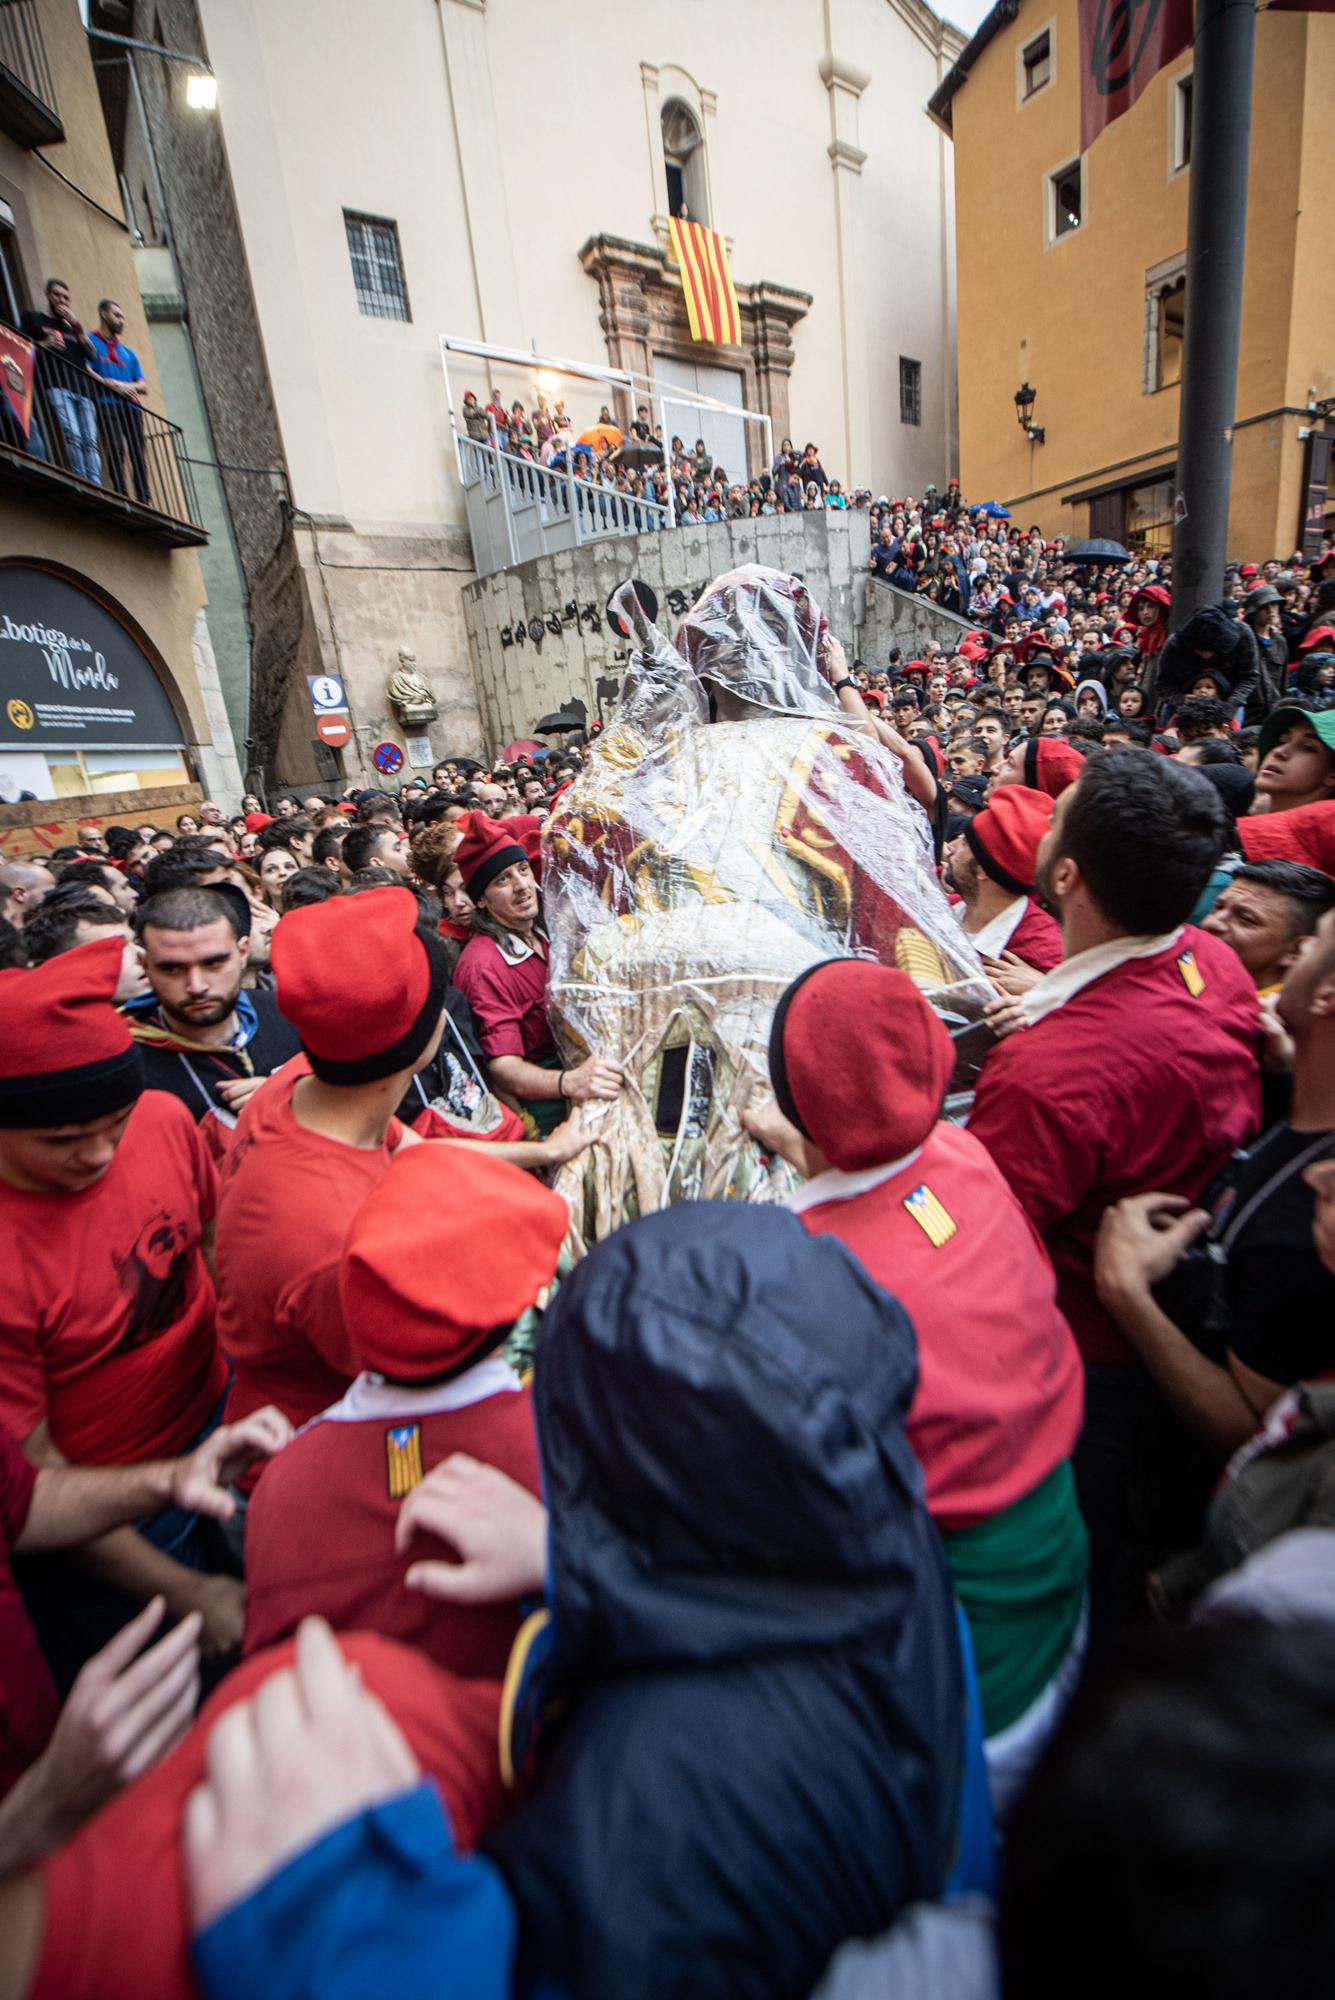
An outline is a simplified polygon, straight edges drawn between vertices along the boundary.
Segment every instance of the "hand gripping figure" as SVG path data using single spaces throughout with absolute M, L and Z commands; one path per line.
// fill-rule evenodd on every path
M 602 1055 L 623 1065 L 627 1082 L 597 1129 L 602 1143 L 564 1169 L 559 1183 L 586 1244 L 636 1215 L 689 1198 L 778 1199 L 792 1183 L 782 1166 L 771 1173 L 740 1119 L 751 1093 L 768 1094 L 767 1046 L 776 1002 L 797 973 L 830 956 L 863 955 L 906 970 L 938 1008 L 961 1047 L 956 1082 L 967 1088 L 982 1050 L 973 1027 L 992 991 L 938 884 L 926 815 L 907 795 L 898 758 L 842 710 L 821 669 L 829 627 L 801 580 L 750 565 L 719 576 L 683 618 L 673 645 L 650 621 L 630 585 L 614 601 L 636 644 L 619 705 L 543 832 L 543 886 L 551 944 L 550 1013 L 567 1061 Z M 855 1022 L 831 1025 L 831 1033 L 857 1034 Z

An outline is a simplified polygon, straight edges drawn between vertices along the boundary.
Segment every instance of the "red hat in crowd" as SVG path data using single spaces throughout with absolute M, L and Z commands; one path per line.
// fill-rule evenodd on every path
M 978 864 L 990 878 L 1016 895 L 1032 893 L 1035 885 L 1037 855 L 1040 842 L 1051 825 L 1055 800 L 1050 794 L 1015 784 L 995 788 L 985 808 L 964 826 L 964 836 Z
M 1335 876 L 1335 799 L 1272 814 L 1242 817 L 1237 822 L 1239 844 L 1248 862 L 1276 858 L 1304 863 Z
M 405 888 L 387 886 L 346 898 L 335 898 L 287 912 L 274 931 L 270 951 L 279 1010 L 298 1033 L 314 1073 L 326 1082 L 351 1086 L 378 1080 L 410 1067 L 426 1048 L 442 1019 L 449 961 L 440 940 L 419 926 L 418 900 Z M 357 968 L 356 1005 L 350 1003 L 349 967 Z
M 273 816 L 264 813 L 256 812 L 245 815 L 245 831 L 252 833 L 257 833 L 273 822 Z
M 1252 578 L 1259 574 L 1259 567 L 1255 564 L 1243 564 L 1239 570 L 1239 576 L 1243 578 Z
M 954 1067 L 954 1049 L 946 1028 L 910 978 L 901 971 L 864 960 L 842 959 L 822 962 L 800 975 L 788 988 L 776 1008 L 769 1045 L 769 1067 L 776 1099 L 785 1116 L 839 1169 L 857 1171 L 896 1160 L 922 1144 L 937 1121 Z
M 1299 643 L 1298 649 L 1300 652 L 1320 646 L 1324 650 L 1335 649 L 1335 627 L 1328 625 L 1321 625 L 1310 630 Z
M 339 1277 L 344 1316 L 361 1366 L 400 1381 L 449 1379 L 499 1345 L 514 1322 L 552 1282 L 570 1217 L 564 1199 L 516 1166 L 491 1157 L 485 1145 L 461 1148 L 425 1143 L 402 1151 L 356 1216 L 348 1235 Z
M 466 893 L 476 903 L 490 883 L 512 865 L 530 860 L 512 821 L 493 821 L 480 811 L 470 815 L 463 837 L 452 857 L 461 874 Z
M 541 835 L 543 823 L 542 815 L 523 813 L 507 815 L 502 823 L 519 842 L 537 880 L 541 882 Z M 560 794 L 553 794 L 553 800 Z
M 1058 738 L 1030 737 L 1026 744 L 1024 754 L 1025 786 L 1032 791 L 1044 793 L 1054 800 L 1071 784 L 1077 781 L 1084 767 L 1084 758 L 1071 745 Z
M 90 1122 L 126 1108 L 145 1087 L 140 1054 L 123 1016 L 112 1004 L 122 967 L 123 937 L 109 935 L 63 953 L 32 970 L 0 970 L 0 1018 L 5 1024 L 0 1043 L 0 1127 L 7 1129 L 46 1128 Z

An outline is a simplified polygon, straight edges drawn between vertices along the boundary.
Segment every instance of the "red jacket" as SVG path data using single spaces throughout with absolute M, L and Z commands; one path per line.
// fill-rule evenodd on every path
M 1042 972 L 1050 970 L 1062 961 L 1062 942 L 1059 925 L 1030 897 L 1023 915 L 1006 948 L 1028 964 Z
M 294 1642 L 241 1663 L 208 1699 L 184 1739 L 42 1861 L 43 1933 L 28 2000 L 196 2000 L 201 1990 L 189 1966 L 190 1930 L 182 1829 L 187 1799 L 206 1774 L 206 1743 L 219 1717 L 293 1662 Z M 369 1633 L 342 1633 L 338 1643 L 369 1691 L 381 1700 L 405 1736 L 425 1775 L 435 1780 L 458 1848 L 468 1852 L 496 1819 L 504 1802 L 496 1750 L 501 1689 L 495 1681 L 462 1680 L 441 1672 L 414 1650 Z
M 919 1353 L 919 1377 L 906 1432 L 924 1471 L 926 1503 L 938 1525 L 949 1532 L 987 1519 L 1029 1494 L 1072 1453 L 1083 1415 L 1083 1380 L 1071 1332 L 1057 1307 L 1052 1267 L 1032 1227 L 983 1147 L 969 1134 L 940 1122 L 916 1156 L 894 1176 L 861 1193 L 821 1202 L 800 1211 L 804 1226 L 814 1234 L 831 1234 L 846 1246 L 877 1282 L 899 1299 L 914 1323 Z M 915 1218 L 924 1206 L 923 1188 L 930 1192 L 931 1233 Z
M 1087 1363 L 1132 1359 L 1124 1339 L 1097 1299 L 1093 1278 L 1093 1246 L 1104 1209 L 1127 1195 L 1158 1190 L 1196 1198 L 1234 1150 L 1256 1135 L 1260 1121 L 1259 1073 L 1255 1050 L 1258 1005 L 1253 984 L 1230 946 L 1188 925 L 1177 947 L 1115 967 L 1044 1018 L 995 1046 L 984 1063 L 968 1129 L 987 1146 L 1049 1250 L 1058 1278 L 1058 1300 Z M 1180 960 L 1190 951 L 1198 978 L 1188 984 Z
M 352 1418 L 328 1415 L 307 1426 L 264 1470 L 251 1499 L 246 1536 L 246 1656 L 286 1639 L 306 1614 L 322 1615 L 336 1630 L 371 1630 L 420 1649 L 436 1666 L 464 1676 L 502 1678 L 520 1619 L 517 1603 L 463 1607 L 407 1590 L 402 1579 L 413 1562 L 450 1553 L 422 1535 L 401 1555 L 394 1548 L 395 1525 L 405 1491 L 455 1451 L 493 1465 L 536 1495 L 542 1486 L 528 1389 L 504 1389 L 456 1407 L 429 1411 L 429 1392 L 399 1392 L 387 1385 L 373 1392 L 380 1413 Z

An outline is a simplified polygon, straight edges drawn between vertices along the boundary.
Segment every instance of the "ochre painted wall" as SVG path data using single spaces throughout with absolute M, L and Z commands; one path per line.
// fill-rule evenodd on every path
M 1084 220 L 1079 230 L 1049 243 L 1045 205 L 1047 176 L 1079 155 L 1080 125 L 1077 0 L 1025 0 L 1018 18 L 993 39 L 952 101 L 956 182 L 961 474 L 970 497 L 1004 499 L 1050 534 L 1087 531 L 1088 506 L 1064 504 L 1066 494 L 1130 479 L 1149 479 L 1176 456 L 1179 388 L 1144 393 L 1146 273 L 1186 250 L 1189 173 L 1172 170 L 1174 83 L 1192 68 L 1189 51 L 1156 75 L 1131 111 L 1101 134 L 1085 156 Z M 1335 296 L 1329 190 L 1335 183 L 1335 143 L 1328 114 L 1335 74 L 1335 19 L 1261 12 L 1258 21 L 1244 305 L 1229 555 L 1259 559 L 1293 549 L 1302 451 L 1298 415 L 1270 418 L 1266 414 L 1305 400 L 1309 384 L 1330 387 Z M 1018 103 L 1017 52 L 1050 22 L 1055 54 L 1055 80 L 1025 104 Z M 1033 420 L 1046 430 L 1046 444 L 1030 446 L 1016 421 L 1013 394 L 1024 378 L 1039 392 Z

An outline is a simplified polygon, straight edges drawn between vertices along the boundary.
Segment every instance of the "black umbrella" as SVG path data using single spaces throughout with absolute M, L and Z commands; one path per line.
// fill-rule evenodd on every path
M 1066 561 L 1078 564 L 1103 565 L 1129 565 L 1133 559 L 1125 547 L 1112 539 L 1096 538 L 1071 545 L 1066 552 Z
M 641 469 L 662 464 L 664 455 L 662 445 L 654 441 L 629 441 L 616 448 L 609 456 L 609 463 L 632 470 Z
M 566 733 L 587 728 L 587 718 L 566 712 L 547 715 L 533 725 L 534 734 L 557 733 Z

